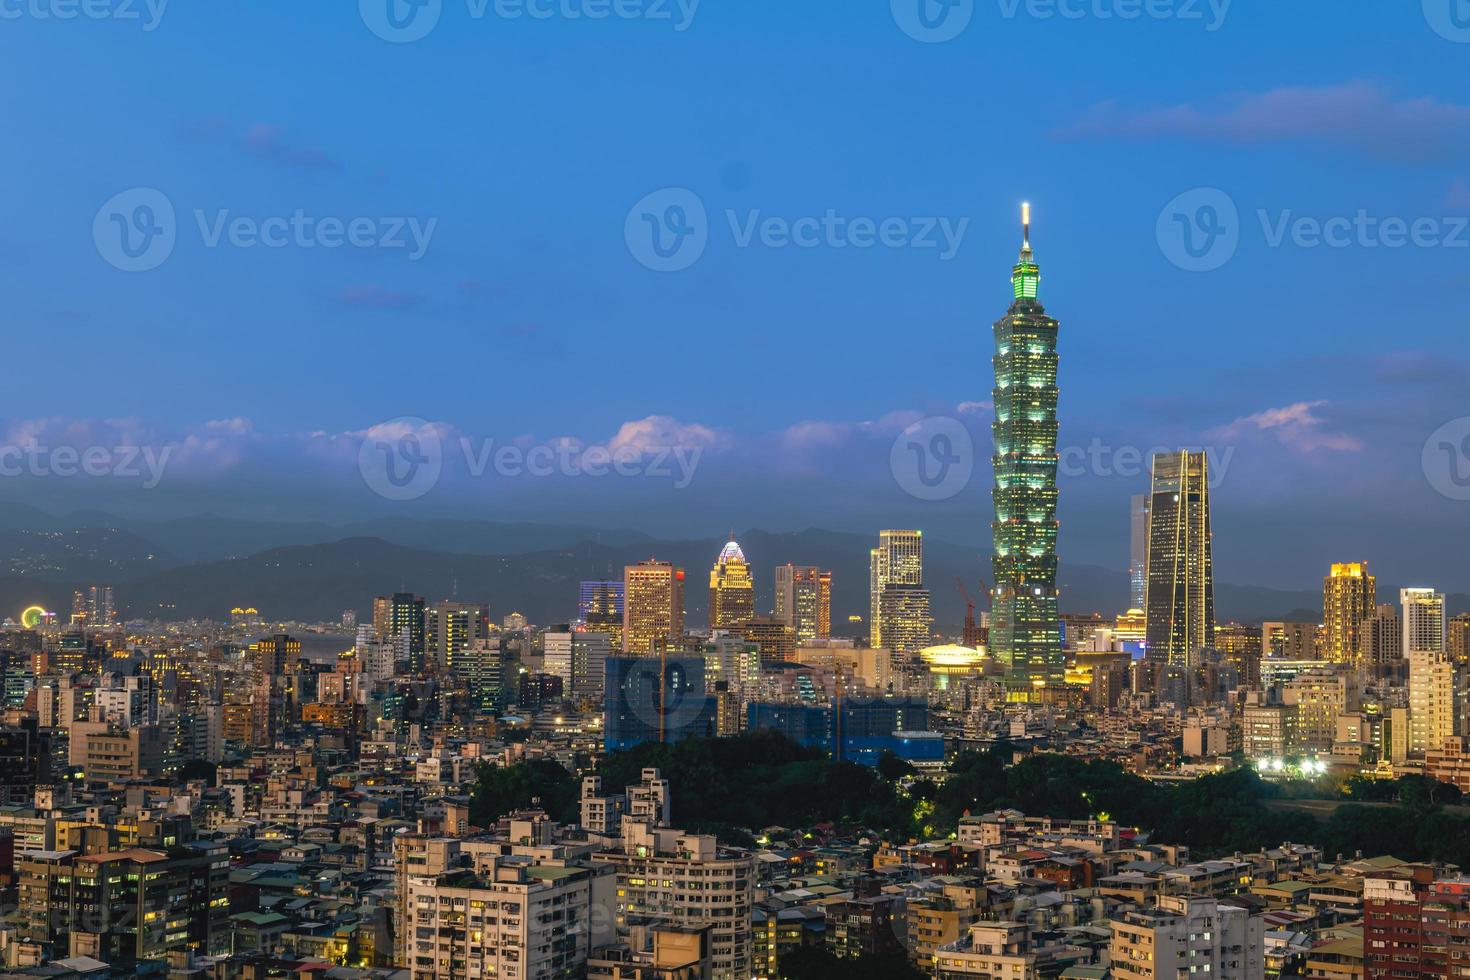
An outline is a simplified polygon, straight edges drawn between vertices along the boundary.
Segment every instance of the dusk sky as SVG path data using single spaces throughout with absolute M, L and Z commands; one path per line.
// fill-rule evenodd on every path
M 1470 321 L 1470 30 L 1451 17 L 1453 0 L 1211 3 L 1206 0 L 974 0 L 930 32 L 909 0 L 444 0 L 421 40 L 393 34 L 379 1 L 92 0 L 99 17 L 55 18 L 65 0 L 0 0 L 0 77 L 4 82 L 0 279 L 10 354 L 0 445 L 168 449 L 162 477 L 5 475 L 0 500 L 162 517 L 206 512 L 282 520 L 441 515 L 634 527 L 667 538 L 761 529 L 915 527 L 981 551 L 989 547 L 991 324 L 1007 309 L 1023 199 L 1031 202 L 1042 301 L 1061 322 L 1061 560 L 1126 567 L 1129 495 L 1143 490 L 1140 455 L 1155 447 L 1208 446 L 1217 465 L 1214 550 L 1222 581 L 1311 589 L 1332 561 L 1368 559 L 1386 582 L 1470 591 Z M 919 499 L 892 449 L 905 428 L 929 416 L 952 418 L 974 435 L 973 476 L 944 500 Z M 472 474 L 460 439 L 473 447 L 606 447 L 642 476 Z M 433 433 L 443 476 L 413 500 L 385 499 L 362 470 L 362 441 Z M 147 271 L 129 271 L 109 232 L 141 230 L 160 196 L 174 211 L 172 252 Z M 680 227 L 673 205 L 682 210 L 704 252 L 680 251 L 668 272 L 640 229 Z M 300 213 L 316 228 L 268 248 L 241 230 Z M 361 227 L 361 245 L 333 241 L 322 220 Z M 794 245 L 779 222 L 822 230 Z

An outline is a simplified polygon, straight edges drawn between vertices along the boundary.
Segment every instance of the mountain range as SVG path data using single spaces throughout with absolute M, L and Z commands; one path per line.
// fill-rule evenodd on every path
M 637 531 L 564 525 L 394 518 L 342 525 L 247 521 L 203 515 L 163 522 L 134 521 L 87 511 L 56 518 L 30 507 L 0 507 L 0 608 L 14 615 L 32 602 L 67 611 L 73 589 L 90 584 L 112 584 L 119 608 L 131 618 L 224 618 L 233 606 L 253 606 L 273 620 L 333 621 L 349 608 L 366 616 L 373 596 L 405 589 L 434 600 L 453 597 L 489 603 L 496 617 L 518 610 L 537 623 L 563 622 L 574 616 L 579 581 L 620 577 L 622 566 L 655 556 L 688 570 L 686 604 L 691 627 L 704 624 L 707 607 L 706 573 L 726 539 L 659 540 Z M 773 607 L 774 567 L 789 561 L 833 570 L 833 627 L 841 634 L 850 616 L 868 616 L 868 536 L 816 529 L 778 534 L 753 528 L 736 535 L 755 571 L 758 609 Z M 977 549 L 930 538 L 925 542 L 925 566 L 938 628 L 956 633 L 965 615 L 965 590 L 985 609 L 982 577 L 988 577 L 989 557 Z M 1316 620 L 1321 616 L 1320 590 L 1290 591 L 1220 583 L 1216 589 L 1219 619 L 1253 622 L 1265 619 Z M 1127 575 L 1119 570 L 1063 563 L 1060 573 L 1063 611 L 1116 613 L 1127 605 Z M 1451 596 L 1451 612 L 1470 609 L 1470 595 Z M 1389 602 L 1397 590 L 1381 583 L 1380 594 Z

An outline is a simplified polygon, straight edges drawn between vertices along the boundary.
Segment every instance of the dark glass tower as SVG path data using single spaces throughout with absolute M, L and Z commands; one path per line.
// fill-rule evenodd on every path
M 1029 205 L 1023 206 L 1023 245 L 1012 275 L 1013 301 L 1005 316 L 995 323 L 994 453 L 993 594 L 989 651 L 1006 668 L 1008 684 L 1017 693 L 1048 682 L 1062 683 L 1065 669 L 1059 618 L 1057 586 L 1057 487 L 1058 321 L 1048 316 L 1038 299 L 1039 270 L 1029 244 Z

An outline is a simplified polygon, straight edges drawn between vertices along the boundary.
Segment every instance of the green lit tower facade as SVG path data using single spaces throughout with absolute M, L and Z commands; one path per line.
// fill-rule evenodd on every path
M 1058 605 L 1057 578 L 1058 321 L 1047 315 L 1038 298 L 1039 272 L 1029 241 L 1029 204 L 1023 207 L 1023 245 L 1012 275 L 1013 300 L 1006 314 L 994 324 L 994 503 L 990 653 L 1006 668 L 1008 685 L 1017 697 L 1047 682 L 1062 683 L 1065 669 Z

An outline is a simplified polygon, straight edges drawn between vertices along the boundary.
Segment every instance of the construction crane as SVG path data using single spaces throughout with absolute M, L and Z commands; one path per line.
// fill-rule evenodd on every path
M 962 579 L 957 577 L 956 582 L 957 588 L 966 602 L 966 613 L 962 636 L 962 645 L 973 648 L 982 648 L 985 644 L 986 638 L 982 629 L 977 623 L 974 599 Z M 981 581 L 982 591 L 984 586 Z

